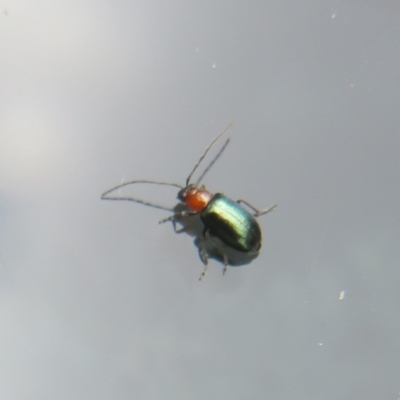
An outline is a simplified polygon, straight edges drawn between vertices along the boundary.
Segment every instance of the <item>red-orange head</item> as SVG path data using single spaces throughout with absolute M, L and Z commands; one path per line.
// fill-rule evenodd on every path
M 198 188 L 193 185 L 189 185 L 189 186 L 181 190 L 178 194 L 178 199 L 185 203 L 190 210 L 196 212 L 200 212 L 204 210 L 207 206 L 210 201 L 213 197 L 213 194 L 203 188 Z

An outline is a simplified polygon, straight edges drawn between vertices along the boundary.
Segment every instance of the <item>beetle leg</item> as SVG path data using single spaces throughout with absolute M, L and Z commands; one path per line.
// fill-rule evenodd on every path
M 159 224 L 164 223 L 169 221 L 173 221 L 176 219 L 182 218 L 195 215 L 197 214 L 197 212 L 183 211 L 180 212 L 172 215 L 159 221 Z
M 180 228 L 177 227 L 177 222 L 174 218 L 174 220 L 172 220 L 173 228 L 174 229 L 174 233 L 178 234 L 186 232 L 190 235 L 190 231 L 188 231 L 188 229 L 191 229 L 184 225 Z
M 182 228 L 178 229 L 176 223 L 176 219 L 174 219 L 176 218 L 172 219 L 172 223 L 174 231 L 174 232 L 178 234 L 186 231 L 186 228 L 183 226 Z
M 205 243 L 208 237 L 208 231 L 207 227 L 204 227 L 201 237 L 198 242 L 199 242 L 199 254 L 202 261 L 204 265 L 207 265 L 208 263 L 208 259 L 206 250 L 205 245 Z
M 243 203 L 245 204 L 255 212 L 253 215 L 256 217 L 266 214 L 272 211 L 276 208 L 278 204 L 276 204 L 268 208 L 269 209 L 260 210 L 253 206 L 248 202 L 245 200 L 239 199 L 241 200 L 237 200 L 238 204 Z
M 208 268 L 208 261 L 206 258 L 207 263 L 205 265 L 202 273 L 201 274 L 199 278 L 199 281 L 203 280 L 202 279 L 205 275 Z
M 199 280 L 200 282 L 205 275 L 208 268 L 208 260 L 205 248 L 203 242 L 199 242 L 199 254 L 201 259 L 204 264 L 204 268 L 199 278 Z
M 204 228 L 201 239 L 200 237 L 198 242 L 199 246 L 199 255 L 201 260 L 205 266 L 204 269 L 199 278 L 199 282 L 204 277 L 206 272 L 208 268 L 208 259 L 206 249 L 204 244 L 208 236 L 208 231 L 207 227 L 204 227 Z
M 224 276 L 227 270 L 228 264 L 228 258 L 226 253 L 224 252 L 222 252 L 223 261 L 224 265 L 223 272 L 223 274 Z

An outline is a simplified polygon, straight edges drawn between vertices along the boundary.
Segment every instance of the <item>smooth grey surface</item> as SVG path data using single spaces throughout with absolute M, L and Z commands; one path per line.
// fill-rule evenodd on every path
M 86 399 L 268 399 L 327 400 L 348 399 L 379 400 L 400 398 L 400 225 L 399 221 L 400 133 L 400 7 L 397 1 L 133 1 L 0 1 L 0 400 Z M 262 254 L 248 266 L 233 268 L 222 278 L 222 265 L 213 260 L 204 281 L 197 282 L 202 268 L 192 236 L 174 234 L 171 225 L 156 222 L 169 214 L 132 203 L 100 201 L 100 193 L 124 180 L 146 178 L 182 183 L 210 140 L 233 119 L 237 122 L 228 134 L 233 140 L 204 181 L 210 189 L 266 207 L 278 202 L 278 209 L 260 220 L 264 235 Z M 167 205 L 175 205 L 174 189 L 133 187 L 135 195 Z

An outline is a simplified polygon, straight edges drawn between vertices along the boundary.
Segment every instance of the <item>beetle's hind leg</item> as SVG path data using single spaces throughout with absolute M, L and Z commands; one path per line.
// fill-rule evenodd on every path
M 266 214 L 272 211 L 276 208 L 278 204 L 276 204 L 268 208 L 269 209 L 260 210 L 255 207 L 245 200 L 241 199 L 237 200 L 237 203 L 241 203 L 245 204 L 254 211 L 254 214 L 252 214 L 256 217 Z

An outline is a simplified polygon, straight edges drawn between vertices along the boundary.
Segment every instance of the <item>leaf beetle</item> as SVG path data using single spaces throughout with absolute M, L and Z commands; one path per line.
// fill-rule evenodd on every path
M 173 212 L 173 215 L 163 219 L 158 223 L 164 223 L 172 220 L 176 232 L 175 223 L 183 218 L 199 215 L 203 226 L 202 233 L 198 244 L 200 257 L 205 267 L 198 280 L 202 280 L 207 270 L 208 262 L 208 256 L 205 243 L 209 236 L 217 238 L 230 249 L 246 255 L 257 255 L 261 247 L 262 237 L 261 230 L 256 218 L 270 212 L 276 208 L 277 204 L 263 210 L 258 209 L 245 200 L 233 201 L 221 193 L 213 194 L 207 190 L 204 185 L 199 186 L 202 179 L 222 153 L 231 139 L 227 139 L 217 155 L 204 171 L 195 183 L 191 183 L 191 178 L 209 151 L 218 140 L 232 125 L 233 125 L 233 121 L 213 139 L 193 168 L 186 180 L 185 186 L 174 183 L 150 180 L 134 180 L 123 183 L 108 190 L 101 195 L 102 200 L 123 200 L 132 201 L 153 207 Z M 124 196 L 113 197 L 108 195 L 112 192 L 125 186 L 138 183 L 173 186 L 179 188 L 177 196 L 181 209 L 169 208 L 136 198 Z M 223 275 L 226 272 L 229 262 L 226 250 L 219 249 L 224 264 Z M 253 214 L 248 211 L 242 204 L 251 209 Z

